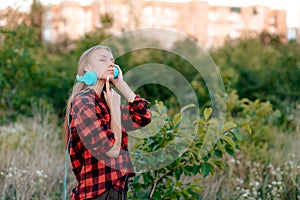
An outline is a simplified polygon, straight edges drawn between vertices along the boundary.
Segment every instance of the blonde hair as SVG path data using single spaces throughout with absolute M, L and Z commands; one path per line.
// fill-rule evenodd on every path
M 87 87 L 87 85 L 82 82 L 75 82 L 75 83 L 71 91 L 71 94 L 67 102 L 66 111 L 64 121 L 63 131 L 66 145 L 68 144 L 69 136 L 69 132 L 68 128 L 69 124 L 69 114 L 72 100 L 79 92 Z M 78 68 L 77 75 L 82 76 L 85 72 L 85 68 L 88 64 L 88 59 L 91 54 L 95 51 L 99 49 L 105 49 L 109 51 L 110 52 L 112 52 L 110 48 L 106 46 L 98 45 L 97 45 L 88 49 L 84 52 L 82 54 L 78 62 Z

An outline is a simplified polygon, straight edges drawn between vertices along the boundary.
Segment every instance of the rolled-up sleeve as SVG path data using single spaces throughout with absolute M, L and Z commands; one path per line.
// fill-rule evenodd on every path
M 122 124 L 126 130 L 127 131 L 131 131 L 141 127 L 143 127 L 147 125 L 151 122 L 151 117 L 152 117 L 150 109 L 148 108 L 149 102 L 145 99 L 142 98 L 138 95 L 137 94 L 133 102 L 131 102 L 126 106 L 121 106 L 122 118 Z
M 113 132 L 109 129 L 106 121 L 104 117 L 101 113 L 96 107 L 92 98 L 85 97 L 83 98 L 78 98 L 73 104 L 73 122 L 77 132 L 86 148 L 90 151 L 93 156 L 97 156 L 106 153 L 113 147 L 115 140 Z

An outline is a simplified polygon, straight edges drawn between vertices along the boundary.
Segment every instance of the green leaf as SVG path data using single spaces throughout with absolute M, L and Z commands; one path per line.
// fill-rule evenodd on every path
M 150 173 L 145 173 L 144 172 L 143 177 L 145 183 L 149 183 L 152 177 L 151 177 Z
M 217 142 L 217 144 L 218 150 L 219 150 L 223 153 L 225 154 L 226 153 L 226 149 L 225 148 L 220 142 Z
M 223 156 L 222 155 L 222 151 L 221 151 L 217 149 L 216 150 L 215 148 L 214 153 L 217 157 L 222 158 Z
M 182 118 L 182 114 L 181 113 L 177 113 L 173 118 L 173 124 L 175 128 L 177 125 L 178 125 Z
M 190 175 L 192 171 L 192 167 L 190 166 L 184 166 L 183 169 L 184 173 L 189 176 Z
M 204 113 L 204 119 L 207 121 L 210 117 L 212 113 L 212 108 L 205 108 Z
M 194 165 L 192 169 L 192 172 L 195 176 L 198 172 L 199 173 L 200 170 L 200 166 L 198 165 Z
M 175 187 L 179 187 L 183 186 L 183 183 L 179 181 L 178 180 L 175 184 Z
M 177 169 L 175 172 L 175 176 L 177 181 L 180 179 L 181 175 L 183 172 L 183 170 L 181 169 Z
M 139 176 L 135 176 L 134 179 L 134 183 L 137 183 L 139 180 L 141 176 L 137 175 Z
M 222 135 L 219 136 L 222 140 L 227 141 L 225 142 L 233 148 L 235 148 L 235 144 L 233 140 L 228 136 Z
M 163 163 L 166 159 L 167 158 L 163 155 L 161 155 L 157 157 L 157 161 Z
M 208 163 L 203 163 L 201 166 L 201 171 L 202 175 L 204 178 L 209 175 L 210 169 L 210 164 Z
M 199 196 L 200 192 L 199 194 L 192 190 L 191 187 L 187 189 L 190 195 L 192 195 L 192 198 L 195 199 L 199 199 Z
M 234 123 L 232 122 L 227 122 L 227 124 L 226 122 L 222 128 L 221 133 L 225 133 L 234 128 L 238 126 Z
M 153 195 L 153 199 L 160 199 L 162 195 L 161 192 L 157 191 L 155 191 Z
M 200 186 L 199 186 L 194 185 L 190 186 L 190 190 L 191 188 L 194 192 L 195 191 L 200 194 L 202 193 L 202 187 Z
M 189 104 L 187 105 L 182 108 L 181 107 L 180 113 L 182 113 L 186 110 L 190 108 L 192 108 L 196 106 L 193 104 Z
M 227 153 L 233 157 L 234 157 L 234 150 L 230 148 L 226 147 L 225 150 L 226 148 Z
M 233 130 L 235 131 L 231 131 L 231 132 L 235 137 L 238 141 L 242 141 L 243 138 L 241 133 L 240 130 Z
M 167 161 L 173 160 L 173 156 L 169 154 L 167 154 L 166 153 L 165 158 Z
M 212 159 L 211 161 L 210 159 L 210 163 L 216 166 L 221 169 L 225 167 L 225 162 L 221 160 Z
M 245 127 L 250 134 L 252 134 L 252 129 L 250 125 L 248 124 L 246 124 Z
M 202 158 L 204 162 L 207 162 L 209 160 L 210 156 L 208 153 L 207 155 Z
M 140 191 L 140 189 L 141 189 L 143 185 L 139 183 L 135 183 L 134 186 L 134 188 L 136 192 Z
M 186 189 L 182 189 L 182 191 L 181 191 L 184 195 L 186 197 L 190 196 L 189 195 L 189 193 Z

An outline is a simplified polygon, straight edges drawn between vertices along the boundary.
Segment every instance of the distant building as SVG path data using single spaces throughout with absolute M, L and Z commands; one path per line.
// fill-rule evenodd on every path
M 11 8 L 5 8 L 7 9 L 0 10 L 0 27 L 7 26 L 14 27 L 18 25 L 25 24 L 29 25 L 30 24 L 29 19 L 26 14 L 27 13 L 23 13 L 16 10 L 14 10 Z
M 271 34 L 278 34 L 281 38 L 282 42 L 286 42 L 286 12 L 282 10 L 272 10 L 268 7 L 262 6 L 256 5 L 258 6 L 240 7 L 216 6 L 210 6 L 209 12 L 208 23 L 208 46 L 218 46 L 223 44 L 226 39 L 234 39 L 244 37 L 255 37 L 260 33 L 264 31 L 268 32 Z
M 201 1 L 174 2 L 156 1 L 127 0 L 98 0 L 86 6 L 70 1 L 65 1 L 57 5 L 53 5 L 46 8 L 44 20 L 44 37 L 46 41 L 53 42 L 57 42 L 62 38 L 67 36 L 71 39 L 76 39 L 85 34 L 94 31 L 102 26 L 100 19 L 103 14 L 107 13 L 111 15 L 113 19 L 113 26 L 109 28 L 111 33 L 117 33 L 121 31 L 137 28 L 162 28 L 174 30 L 193 38 L 201 45 L 207 48 L 220 46 L 228 39 L 234 39 L 244 37 L 251 37 L 256 36 L 263 31 L 279 35 L 282 41 L 286 42 L 287 31 L 286 20 L 286 11 L 282 10 L 272 10 L 267 7 L 258 5 L 245 7 L 211 6 L 207 2 Z
M 95 27 L 99 26 L 99 22 L 96 20 L 98 11 L 98 9 L 93 6 L 93 4 L 87 6 L 83 6 L 76 2 L 65 1 L 58 5 L 54 5 L 46 7 L 44 15 L 43 26 L 43 33 L 45 41 L 54 42 L 58 42 L 62 40 L 66 37 L 72 40 L 77 39 L 87 33 L 95 30 Z

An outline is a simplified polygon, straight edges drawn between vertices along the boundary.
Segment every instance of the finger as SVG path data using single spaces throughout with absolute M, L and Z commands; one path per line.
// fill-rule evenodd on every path
M 106 81 L 106 90 L 108 93 L 110 89 L 109 86 L 109 76 L 107 76 Z
M 103 92 L 105 101 L 107 98 L 107 94 L 104 90 Z

